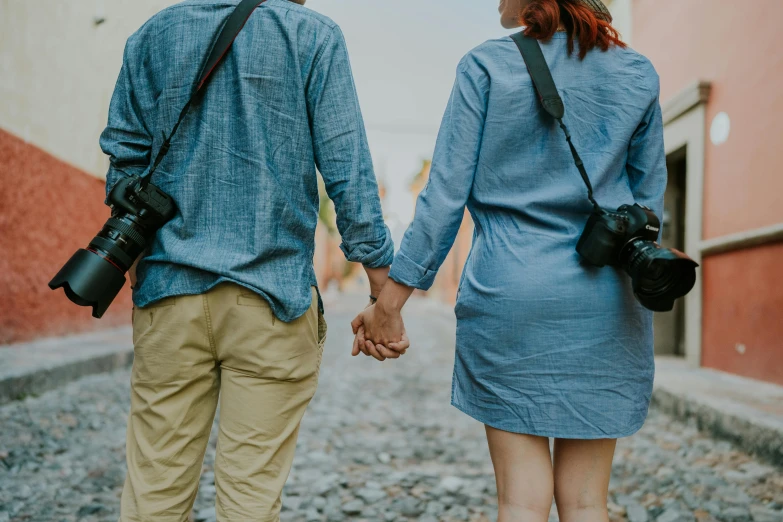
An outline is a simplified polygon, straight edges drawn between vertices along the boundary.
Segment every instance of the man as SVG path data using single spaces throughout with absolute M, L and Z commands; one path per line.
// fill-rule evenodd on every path
M 279 521 L 281 491 L 292 463 L 300 421 L 316 388 L 325 330 L 312 261 L 319 203 L 316 164 L 336 209 L 346 257 L 365 266 L 375 296 L 386 281 L 394 247 L 382 219 L 379 195 L 343 36 L 334 22 L 303 7 L 305 0 L 269 0 L 256 9 L 223 62 L 217 67 L 203 97 L 192 107 L 152 181 L 174 198 L 179 212 L 158 233 L 154 243 L 139 264 L 134 289 L 134 361 L 127 440 L 128 473 L 122 497 L 121 521 L 185 521 L 192 509 L 218 398 L 222 407 L 215 470 L 218 521 Z M 240 0 L 188 0 L 158 13 L 128 40 L 101 147 L 112 158 L 106 181 L 109 191 L 123 175 L 144 175 L 176 122 L 217 32 Z

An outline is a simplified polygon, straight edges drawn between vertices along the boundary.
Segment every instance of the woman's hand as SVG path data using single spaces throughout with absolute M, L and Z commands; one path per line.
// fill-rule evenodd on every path
M 388 312 L 383 308 L 374 304 L 358 315 L 356 319 L 351 323 L 355 337 L 352 355 L 357 356 L 360 352 L 373 357 L 382 362 L 388 358 L 397 359 L 406 352 L 410 345 L 405 330 L 404 324 L 399 310 Z

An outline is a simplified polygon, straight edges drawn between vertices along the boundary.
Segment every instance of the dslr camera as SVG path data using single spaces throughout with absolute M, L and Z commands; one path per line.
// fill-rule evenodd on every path
M 638 204 L 621 206 L 616 212 L 597 210 L 591 216 L 577 245 L 577 251 L 588 263 L 597 267 L 612 266 L 621 268 L 632 278 L 634 294 L 641 304 L 652 311 L 665 312 L 673 310 L 675 300 L 687 294 L 695 286 L 697 263 L 678 250 L 664 248 L 656 243 L 661 227 L 660 221 L 651 209 Z
M 108 203 L 112 211 L 111 217 L 86 249 L 80 249 L 70 259 L 49 284 L 52 290 L 63 288 L 67 297 L 78 306 L 92 307 L 94 318 L 101 318 L 126 283 L 125 275 L 139 257 L 151 243 L 157 231 L 174 216 L 177 209 L 173 199 L 159 188 L 138 176 L 127 176 L 115 184 L 108 197 Z

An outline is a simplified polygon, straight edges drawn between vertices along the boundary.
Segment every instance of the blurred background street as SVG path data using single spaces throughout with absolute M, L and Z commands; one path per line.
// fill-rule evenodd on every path
M 455 324 L 451 310 L 433 300 L 415 299 L 404 316 L 414 345 L 406 358 L 380 363 L 365 356 L 350 357 L 350 321 L 366 300 L 364 295 L 344 295 L 328 304 L 329 332 L 318 392 L 304 420 L 294 469 L 285 491 L 283 521 L 461 521 L 488 522 L 496 519 L 496 490 L 482 425 L 449 406 Z M 124 472 L 125 423 L 129 405 L 128 370 L 88 378 L 42 396 L 0 407 L 0 521 L 116 521 Z M 783 472 L 731 445 L 700 433 L 694 423 L 682 423 L 654 410 L 641 434 L 619 443 L 611 490 L 612 520 L 679 522 L 692 521 L 771 522 L 783 520 Z M 214 476 L 212 472 L 216 434 L 213 430 L 193 520 L 214 522 Z

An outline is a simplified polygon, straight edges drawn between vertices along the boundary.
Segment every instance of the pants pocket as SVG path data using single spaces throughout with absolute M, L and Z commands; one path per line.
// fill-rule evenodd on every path
M 324 349 L 323 348 L 325 344 L 328 330 L 328 326 L 323 314 L 319 309 L 318 314 L 318 344 L 320 349 Z
M 133 336 L 134 345 L 136 345 L 143 337 L 153 335 L 155 331 L 154 325 L 162 321 L 171 322 L 176 310 L 176 305 L 183 298 L 177 297 L 172 297 L 163 300 L 151 306 L 140 308 L 134 306 L 132 314 Z

